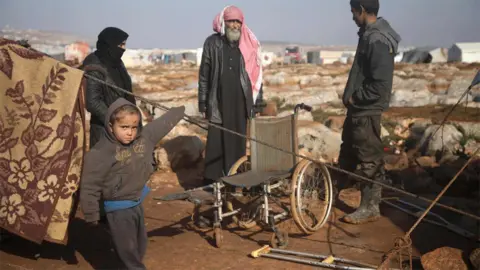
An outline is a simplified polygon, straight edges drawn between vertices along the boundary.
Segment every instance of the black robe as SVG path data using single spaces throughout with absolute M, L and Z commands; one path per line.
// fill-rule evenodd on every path
M 245 95 L 241 85 L 240 76 L 240 69 L 241 53 L 237 44 L 233 44 L 225 42 L 223 48 L 223 69 L 219 84 L 218 98 L 220 111 L 222 115 L 222 127 L 245 135 L 247 128 L 247 112 Z M 206 182 L 212 182 L 223 176 L 228 175 L 228 171 L 235 162 L 246 154 L 246 139 L 231 133 L 226 132 L 214 127 L 210 126 L 208 131 L 205 162 L 205 176 Z

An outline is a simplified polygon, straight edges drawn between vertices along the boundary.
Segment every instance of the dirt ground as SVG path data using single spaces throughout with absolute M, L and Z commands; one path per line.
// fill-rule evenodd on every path
M 152 197 L 179 191 L 180 187 L 167 184 L 152 192 L 144 204 L 149 241 L 148 250 L 144 261 L 148 269 L 309 269 L 313 267 L 265 258 L 252 258 L 248 255 L 253 251 L 268 243 L 271 235 L 270 231 L 242 231 L 238 229 L 224 229 L 224 246 L 220 249 L 213 246 L 211 231 L 201 231 L 192 225 L 191 216 L 193 205 L 186 201 L 158 202 Z M 345 211 L 352 211 L 342 203 L 342 210 L 336 208 L 332 216 L 332 221 L 316 233 L 308 237 L 291 235 L 288 249 L 299 251 L 342 257 L 372 264 L 379 264 L 383 255 L 392 248 L 395 238 L 403 235 L 413 223 L 414 219 L 401 212 L 385 206 L 381 208 L 383 217 L 375 223 L 363 225 L 347 225 L 338 220 Z M 114 269 L 120 266 L 112 249 L 108 233 L 105 229 L 88 227 L 83 221 L 79 212 L 78 217 L 71 223 L 69 246 L 64 246 L 47 243 L 40 246 L 18 238 L 12 238 L 2 243 L 0 250 L 0 270 L 20 269 Z M 439 247 L 448 246 L 461 249 L 468 253 L 476 244 L 442 228 L 427 224 L 421 224 L 413 234 L 414 255 L 423 254 Z M 283 227 L 294 226 L 289 221 Z
M 447 106 L 429 105 L 431 106 L 417 107 L 398 107 L 390 108 L 385 112 L 384 117 L 389 118 L 407 118 L 411 117 L 418 118 L 431 119 L 435 123 L 440 123 L 447 115 L 451 110 L 453 106 Z M 480 108 L 474 108 L 459 106 L 449 115 L 448 120 L 451 121 L 480 122 Z

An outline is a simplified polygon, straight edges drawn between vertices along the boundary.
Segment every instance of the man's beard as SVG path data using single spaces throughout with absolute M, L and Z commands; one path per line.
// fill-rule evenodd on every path
M 231 42 L 235 42 L 239 40 L 241 35 L 241 31 L 236 29 L 234 29 L 226 28 L 226 35 L 227 39 Z

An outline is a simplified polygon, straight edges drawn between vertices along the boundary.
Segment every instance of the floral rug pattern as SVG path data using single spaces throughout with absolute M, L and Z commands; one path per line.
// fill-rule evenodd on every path
M 35 50 L 25 48 L 13 41 L 0 38 L 0 227 L 29 240 L 40 243 L 44 240 L 61 243 L 66 243 L 68 224 L 71 216 L 75 211 L 75 199 L 80 177 L 85 145 L 83 105 L 80 99 L 83 72 L 67 66 Z

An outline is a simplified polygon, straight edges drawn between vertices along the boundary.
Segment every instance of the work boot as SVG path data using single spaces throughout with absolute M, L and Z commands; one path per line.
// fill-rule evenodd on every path
M 478 248 L 471 252 L 470 257 L 470 261 L 473 266 L 475 270 L 480 270 L 480 248 Z
M 361 202 L 359 208 L 357 208 L 355 212 L 347 215 L 343 218 L 343 221 L 352 224 L 362 224 L 375 221 L 381 217 L 379 207 L 380 202 L 381 198 L 381 187 L 377 185 L 373 185 L 373 187 L 368 185 L 363 188 L 361 192 Z

